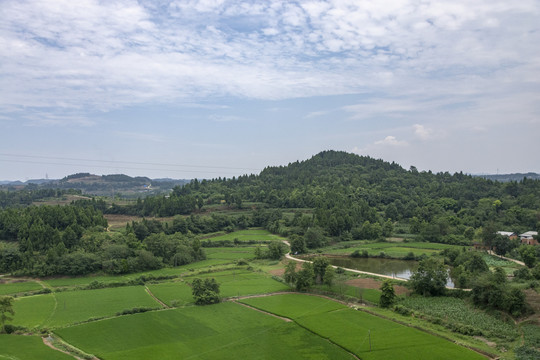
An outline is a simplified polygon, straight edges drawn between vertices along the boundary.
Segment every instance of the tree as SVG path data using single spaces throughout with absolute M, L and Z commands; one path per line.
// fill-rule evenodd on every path
M 534 247 L 529 245 L 522 245 L 518 250 L 523 261 L 528 268 L 530 268 L 534 267 L 535 263 L 537 262 L 537 258 L 536 251 Z
M 291 253 L 294 254 L 301 254 L 306 252 L 307 250 L 306 243 L 304 238 L 297 235 L 293 235 L 290 239 L 290 243 Z
M 385 308 L 387 308 L 394 304 L 396 296 L 395 293 L 392 283 L 390 279 L 385 279 L 380 289 L 381 290 L 381 294 L 379 302 L 380 307 Z
M 326 270 L 329 264 L 330 264 L 328 259 L 324 256 L 318 256 L 313 259 L 313 266 L 314 278 L 315 282 L 319 284 L 323 283 L 325 275 Z
M 266 257 L 273 260 L 277 260 L 281 259 L 286 252 L 287 251 L 286 246 L 286 245 L 279 241 L 272 241 L 268 246 L 267 256 Z
M 443 262 L 435 258 L 427 258 L 420 261 L 418 269 L 412 275 L 410 279 L 410 283 L 415 293 L 421 294 L 424 296 L 436 296 L 444 294 L 447 280 L 448 277 L 447 270 Z
M 0 332 L 3 332 L 4 330 L 5 323 L 13 319 L 12 317 L 14 314 L 13 305 L 13 301 L 14 301 L 13 297 L 7 296 L 4 296 L 0 297 Z
M 323 281 L 324 284 L 330 287 L 333 285 L 336 274 L 333 266 L 332 265 L 328 265 L 326 269 Z
M 289 262 L 288 262 L 285 268 L 284 276 L 284 280 L 288 283 L 293 285 L 296 281 L 297 276 L 296 269 L 296 263 L 295 261 L 291 261 Z
M 296 283 L 296 289 L 300 291 L 302 290 L 309 289 L 313 283 L 314 273 L 312 264 L 308 262 L 304 262 L 302 265 L 302 269 L 301 270 L 297 272 Z
M 195 300 L 195 305 L 205 305 L 218 303 L 220 302 L 219 291 L 220 293 L 219 285 L 214 278 L 207 278 L 203 280 L 195 278 L 192 283 L 192 293 Z

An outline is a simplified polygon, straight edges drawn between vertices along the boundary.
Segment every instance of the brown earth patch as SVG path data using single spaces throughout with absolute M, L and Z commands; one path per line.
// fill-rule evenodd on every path
M 375 289 L 379 290 L 383 282 L 370 278 L 355 278 L 357 279 L 352 279 L 345 282 L 345 284 L 356 287 L 360 288 Z M 397 295 L 409 294 L 410 290 L 403 286 L 398 285 L 394 285 L 394 290 Z
M 269 271 L 270 274 L 276 276 L 283 276 L 285 271 L 285 268 L 281 268 L 277 269 L 273 269 Z M 296 271 L 298 271 L 302 269 L 302 263 L 298 262 L 296 262 Z M 289 261 L 285 261 L 281 263 L 284 265 L 282 266 L 286 266 Z

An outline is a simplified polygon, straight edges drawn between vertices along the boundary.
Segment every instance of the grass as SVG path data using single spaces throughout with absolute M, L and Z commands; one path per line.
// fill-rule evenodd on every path
M 398 357 L 402 359 L 422 359 L 433 358 L 435 353 L 438 359 L 484 359 L 484 357 L 470 350 L 436 336 L 360 311 L 355 310 L 326 299 L 310 296 L 295 294 L 288 294 L 269 297 L 246 299 L 242 302 L 276 314 L 294 319 L 298 324 L 343 347 L 363 359 L 394 359 Z
M 243 246 L 239 247 L 235 247 L 215 248 L 205 248 L 207 259 L 220 260 L 227 260 L 231 261 L 240 259 L 251 260 L 255 258 L 254 252 L 256 247 L 254 246 Z
M 33 359 L 48 360 L 63 360 L 74 359 L 71 356 L 47 347 L 39 336 L 0 335 L 0 359 L 35 360 Z
M 179 275 L 186 274 L 193 270 L 228 264 L 232 262 L 232 259 L 213 258 L 205 260 L 181 266 L 137 273 L 133 273 L 124 275 L 96 275 L 77 277 L 61 277 L 44 279 L 43 282 L 52 287 L 68 287 L 88 285 L 93 281 L 97 281 L 105 283 L 120 282 L 124 282 L 131 279 L 135 279 L 142 275 L 166 276 L 167 275 Z
M 461 246 L 421 242 L 404 242 L 400 243 L 392 242 L 375 242 L 355 241 L 349 242 L 341 242 L 332 246 L 321 249 L 324 254 L 349 255 L 356 250 L 362 251 L 367 249 L 369 256 L 376 256 L 383 252 L 389 257 L 402 258 L 412 252 L 414 256 L 429 255 L 436 253 L 448 248 L 462 248 Z
M 253 310 L 234 303 L 222 303 L 210 306 L 198 306 L 126 316 L 57 330 L 57 334 L 70 343 L 105 360 L 158 358 L 163 359 L 299 359 L 303 358 L 318 359 L 353 359 L 345 351 L 295 324 Z
M 251 229 L 241 230 L 210 238 L 206 239 L 212 241 L 234 241 L 235 239 L 241 242 L 255 241 L 256 242 L 266 242 L 276 240 L 286 240 L 278 235 L 275 235 L 266 230 L 262 229 Z
M 169 306 L 180 306 L 192 303 L 194 301 L 192 293 L 192 289 L 187 283 L 183 282 L 166 282 L 168 283 L 151 284 L 147 285 L 151 292 L 160 300 Z
M 130 309 L 136 307 L 160 308 L 159 304 L 149 295 L 142 286 L 132 286 L 130 287 L 110 288 L 94 290 L 74 291 L 68 291 L 55 294 L 57 302 L 56 310 L 46 325 L 53 327 L 58 327 L 85 321 L 91 319 L 112 316 L 125 309 Z
M 42 286 L 36 282 L 32 281 L 28 281 L 26 282 L 20 282 L 0 283 L 0 295 L 10 295 L 22 293 L 29 292 L 42 289 Z
M 56 305 L 54 294 L 47 294 L 43 295 L 39 295 L 19 298 L 14 301 L 14 310 L 15 314 L 12 324 L 25 327 L 31 329 L 42 326 L 54 312 Z
M 92 319 L 112 316 L 123 310 L 137 307 L 160 308 L 159 304 L 149 295 L 142 286 L 133 286 L 129 287 L 111 288 L 93 290 L 68 291 L 28 297 L 17 299 L 14 306 L 15 314 L 13 324 L 30 328 L 39 327 L 58 327 L 85 321 Z

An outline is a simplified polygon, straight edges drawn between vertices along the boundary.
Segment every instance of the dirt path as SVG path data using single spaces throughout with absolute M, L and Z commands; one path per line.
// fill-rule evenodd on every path
M 167 309 L 172 308 L 166 304 L 159 299 L 151 292 L 149 288 L 145 285 L 145 289 L 148 294 L 157 302 L 164 308 Z
M 43 337 L 42 340 L 44 344 L 52 349 L 66 354 L 73 357 L 78 360 L 84 360 L 83 358 L 73 355 L 75 354 L 70 353 L 67 351 L 60 349 L 56 347 L 52 344 L 52 338 L 50 337 Z M 100 359 L 94 356 L 92 359 L 98 360 Z
M 378 277 L 390 279 L 407 282 L 409 280 L 407 279 L 397 277 L 385 275 L 374 273 L 347 268 L 342 268 L 346 271 L 361 274 Z M 291 260 L 298 262 L 310 262 L 312 261 L 306 260 L 305 260 L 293 257 L 290 253 L 288 253 L 284 256 L 288 259 Z M 284 243 L 289 246 L 290 246 L 289 242 L 284 240 L 283 243 Z M 332 265 L 331 266 L 335 269 L 339 268 L 337 267 L 339 266 Z M 461 289 L 461 290 L 465 291 L 469 291 L 472 289 Z M 454 289 L 454 288 L 446 286 L 447 289 Z
M 347 268 L 343 268 L 344 270 L 355 273 L 368 275 L 372 276 L 385 278 L 397 280 L 402 281 L 408 281 L 407 279 L 401 278 L 385 275 L 368 272 Z M 299 262 L 310 262 L 312 261 L 296 258 L 294 257 L 289 253 L 285 255 L 287 259 Z M 339 266 L 331 265 L 333 268 L 337 269 L 338 267 Z
M 499 255 L 495 254 L 492 250 L 488 250 L 488 254 L 499 258 L 502 259 L 509 261 L 511 261 L 519 265 L 524 266 L 525 266 L 524 262 L 517 260 L 509 258 Z

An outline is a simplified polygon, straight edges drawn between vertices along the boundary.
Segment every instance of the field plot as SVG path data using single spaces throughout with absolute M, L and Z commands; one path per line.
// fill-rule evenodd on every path
M 192 289 L 187 283 L 183 282 L 165 282 L 167 283 L 152 284 L 148 284 L 147 286 L 154 296 L 155 296 L 164 303 L 169 306 L 180 306 L 195 302 L 194 301 L 192 293 Z
M 239 269 L 231 270 L 204 274 L 192 277 L 209 278 L 215 278 L 220 285 L 220 293 L 222 297 L 246 296 L 247 295 L 262 294 L 280 291 L 285 291 L 290 289 L 289 286 L 273 279 L 267 274 L 260 272 L 256 272 Z M 192 278 L 186 278 L 187 281 L 191 281 Z
M 105 283 L 121 282 L 125 282 L 132 279 L 136 279 L 142 275 L 147 276 L 149 275 L 158 276 L 180 275 L 188 273 L 193 270 L 232 263 L 234 261 L 230 259 L 224 259 L 217 258 L 213 259 L 209 259 L 181 266 L 142 272 L 123 275 L 102 275 L 92 276 L 48 278 L 43 280 L 43 282 L 52 287 L 70 287 L 87 285 L 94 281 Z
M 144 313 L 85 324 L 57 330 L 56 333 L 73 345 L 104 360 L 120 359 L 147 359 L 151 358 L 170 359 L 352 359 L 351 354 L 291 322 L 287 322 L 234 303 L 222 303 L 210 306 L 194 306 L 186 308 Z
M 64 360 L 73 359 L 73 357 L 58 351 L 52 349 L 43 344 L 42 337 L 34 336 L 2 335 L 0 335 L 0 359 L 33 360 L 37 359 L 44 360 Z
M 40 295 L 17 298 L 14 303 L 14 309 L 15 315 L 12 324 L 26 327 L 31 329 L 42 326 L 52 315 L 56 306 L 56 300 L 53 294 L 46 294 L 44 295 Z
M 446 322 L 460 326 L 464 325 L 481 331 L 484 336 L 492 337 L 500 339 L 513 340 L 519 335 L 514 324 L 502 321 L 500 317 L 489 315 L 466 304 L 464 300 L 456 298 L 444 297 L 439 297 L 427 298 L 416 296 L 404 298 L 400 304 L 416 312 L 420 312 L 430 316 L 442 319 Z
M 355 310 L 329 300 L 312 296 L 293 294 L 288 294 L 242 300 L 242 302 L 275 314 L 291 318 L 301 325 L 343 347 L 363 359 L 429 359 L 433 358 L 442 359 L 486 359 L 481 355 L 443 339 L 403 325 L 360 311 Z
M 462 246 L 450 245 L 434 243 L 416 242 L 404 243 L 388 242 L 384 243 L 378 242 L 373 243 L 353 242 L 342 242 L 333 246 L 322 249 L 323 253 L 328 254 L 345 255 L 349 255 L 356 250 L 362 251 L 367 249 L 369 256 L 376 256 L 383 252 L 390 257 L 402 258 L 411 252 L 416 256 L 419 256 L 423 254 L 430 255 L 441 251 L 448 248 L 462 248 Z
M 207 255 L 207 259 L 228 261 L 232 261 L 240 259 L 250 260 L 255 258 L 255 246 L 240 246 L 236 247 L 232 247 L 210 248 L 204 248 Z
M 218 236 L 209 238 L 204 240 L 217 241 L 232 241 L 236 240 L 240 242 L 248 242 L 252 241 L 257 242 L 266 242 L 276 240 L 284 240 L 286 239 L 274 234 L 273 234 L 266 230 L 262 229 L 249 229 L 245 230 L 241 230 Z
M 9 295 L 27 292 L 34 291 L 42 289 L 42 286 L 36 282 L 32 281 L 27 281 L 23 282 L 10 282 L 4 283 L 0 282 L 0 295 Z
M 191 288 L 188 284 L 195 278 L 215 278 L 220 285 L 220 294 L 223 298 L 258 294 L 262 294 L 280 291 L 285 291 L 290 289 L 288 286 L 271 278 L 267 274 L 240 269 L 228 270 L 208 273 L 190 276 L 185 278 L 185 282 L 167 282 L 156 284 L 148 284 L 148 287 L 153 294 L 167 305 L 172 306 L 174 301 L 175 305 L 183 305 L 193 303 L 194 301 Z
M 57 327 L 84 321 L 94 318 L 100 318 L 114 315 L 123 310 L 138 307 L 160 308 L 159 304 L 149 295 L 142 286 L 111 288 L 92 290 L 86 290 L 70 291 L 25 297 L 17 299 L 14 304 L 15 315 L 13 324 L 31 328 L 44 326 L 51 327 Z
M 129 280 L 128 276 L 119 275 L 115 276 L 111 275 L 100 275 L 96 276 L 91 276 L 69 277 L 46 278 L 42 280 L 43 282 L 51 287 L 68 287 L 84 285 L 90 284 L 93 281 L 98 281 L 104 283 L 119 282 L 123 282 Z

